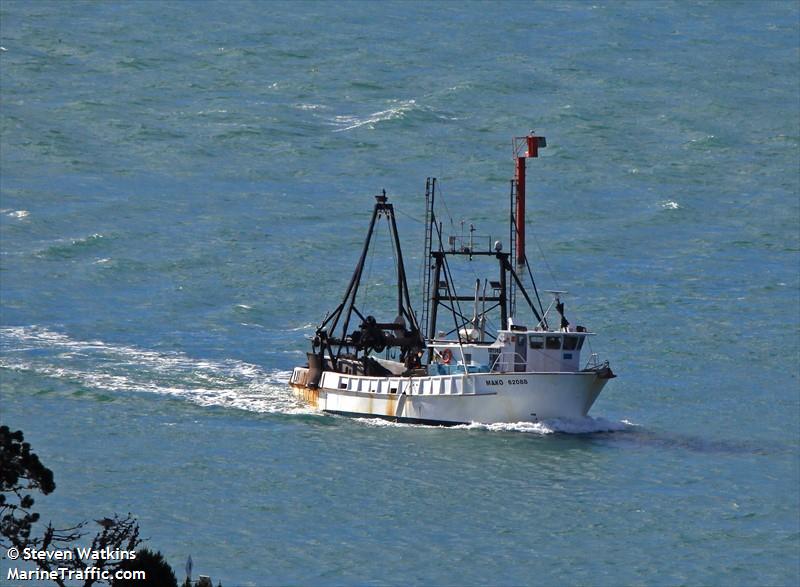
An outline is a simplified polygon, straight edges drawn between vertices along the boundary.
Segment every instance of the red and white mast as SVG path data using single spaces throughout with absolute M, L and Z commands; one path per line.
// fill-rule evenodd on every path
M 526 261 L 525 252 L 525 216 L 526 194 L 526 159 L 538 157 L 538 149 L 546 147 L 546 137 L 536 136 L 532 131 L 526 137 L 513 137 L 513 149 L 515 164 L 516 202 L 514 213 L 515 235 L 516 247 L 515 256 L 518 267 L 524 266 Z

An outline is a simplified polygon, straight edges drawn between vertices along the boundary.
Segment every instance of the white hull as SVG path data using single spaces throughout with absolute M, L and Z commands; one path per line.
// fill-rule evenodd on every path
M 597 371 L 537 373 L 477 373 L 454 375 L 415 377 L 382 377 L 347 375 L 334 372 L 324 372 L 317 388 L 308 388 L 308 368 L 296 367 L 289 382 L 296 396 L 322 411 L 354 416 L 387 418 L 393 420 L 448 425 L 475 422 L 486 423 L 536 421 L 555 418 L 578 418 L 586 416 L 608 379 L 600 376 Z

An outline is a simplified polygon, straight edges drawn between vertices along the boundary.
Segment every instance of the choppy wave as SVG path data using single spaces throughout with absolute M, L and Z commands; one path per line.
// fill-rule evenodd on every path
M 124 345 L 109 344 L 99 340 L 89 341 L 76 340 L 60 333 L 34 326 L 30 327 L 8 327 L 0 329 L 0 343 L 3 355 L 0 359 L 0 367 L 77 382 L 92 389 L 115 392 L 145 392 L 179 397 L 201 406 L 216 406 L 268 413 L 315 413 L 295 400 L 287 385 L 291 372 L 279 370 L 265 371 L 255 365 L 235 360 L 214 361 L 194 358 L 178 352 L 157 352 Z
M 9 217 L 14 218 L 20 219 L 25 218 L 29 216 L 30 212 L 26 210 L 4 210 L 6 209 L 0 211 L 2 213 Z
M 60 241 L 38 252 L 36 256 L 47 258 L 70 258 L 85 250 L 90 250 L 101 245 L 108 237 L 103 234 L 95 233 L 85 237 Z
M 451 116 L 446 113 L 438 111 L 428 106 L 419 104 L 415 99 L 392 101 L 392 106 L 386 109 L 374 112 L 364 116 L 346 115 L 337 115 L 329 123 L 338 127 L 333 132 L 341 132 L 363 127 L 373 130 L 378 123 L 405 118 L 414 113 L 440 120 L 457 120 L 457 117 Z
M 305 323 L 303 325 L 289 329 L 289 331 L 293 332 L 307 330 L 314 329 L 315 325 L 311 323 Z
M 397 102 L 397 105 L 382 111 L 374 112 L 364 117 L 350 116 L 335 116 L 333 123 L 341 128 L 337 128 L 334 132 L 341 132 L 365 126 L 369 128 L 374 128 L 374 125 L 381 122 L 405 117 L 406 113 L 418 107 L 414 99 Z
M 302 110 L 321 110 L 328 109 L 328 106 L 320 104 L 308 103 L 298 103 L 293 106 L 297 109 Z

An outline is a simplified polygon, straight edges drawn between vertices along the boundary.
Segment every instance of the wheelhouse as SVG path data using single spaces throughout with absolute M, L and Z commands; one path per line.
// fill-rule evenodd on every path
M 459 344 L 453 341 L 434 341 L 429 344 L 433 357 L 429 369 L 430 375 L 442 375 L 467 371 L 472 372 L 578 372 L 581 368 L 581 352 L 587 338 L 595 334 L 584 330 L 577 331 L 506 330 L 499 333 L 497 339 L 491 344 Z

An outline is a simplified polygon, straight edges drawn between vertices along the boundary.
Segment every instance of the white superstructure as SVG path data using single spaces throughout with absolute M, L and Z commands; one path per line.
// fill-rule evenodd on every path
M 586 415 L 612 374 L 607 364 L 590 363 L 585 370 L 579 368 L 581 351 L 587 337 L 594 333 L 514 330 L 501 332 L 496 341 L 490 344 L 460 344 L 449 341 L 434 341 L 429 345 L 436 358 L 428 367 L 425 375 L 379 377 L 347 374 L 330 371 L 324 372 L 316 388 L 309 388 L 309 368 L 295 367 L 290 382 L 297 396 L 324 411 L 351 416 L 371 416 L 400 421 L 436 424 L 487 423 L 531 421 L 554 418 L 578 418 Z M 400 372 L 403 364 L 396 363 Z

